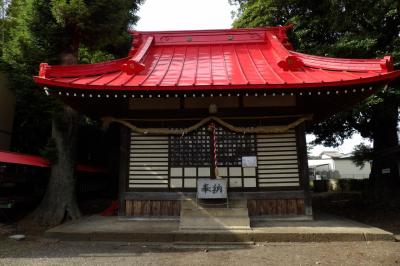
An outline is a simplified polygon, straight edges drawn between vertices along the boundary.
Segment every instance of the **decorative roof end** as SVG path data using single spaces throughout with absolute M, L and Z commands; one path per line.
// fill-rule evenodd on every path
M 136 74 L 140 72 L 145 69 L 145 65 L 141 63 L 139 63 L 132 59 L 129 59 L 127 63 L 123 64 L 122 65 L 121 70 L 125 72 L 129 75 Z
M 39 73 L 39 77 L 42 78 L 46 78 L 46 75 L 49 69 L 50 71 L 51 67 L 52 66 L 50 66 L 46 63 L 42 63 L 40 64 Z
M 121 70 L 125 72 L 130 75 L 139 73 L 140 72 L 145 69 L 145 65 L 140 61 L 142 61 L 149 50 L 154 40 L 154 37 L 152 36 L 147 37 L 145 41 L 143 42 L 141 37 L 139 35 L 140 41 L 140 45 L 139 47 L 135 46 L 130 51 L 129 55 L 131 58 L 126 63 L 122 65 Z M 136 45 L 138 44 L 133 44 Z
M 287 33 L 288 31 L 293 29 L 296 26 L 293 24 L 289 24 L 284 26 L 279 27 L 278 33 L 277 35 L 278 38 L 281 42 L 284 47 L 289 50 L 293 50 L 293 47 L 288 38 Z
M 285 58 L 285 59 L 278 62 L 278 66 L 282 68 L 283 70 L 288 71 L 296 71 L 300 69 L 304 64 L 303 61 L 294 55 L 290 55 Z
M 389 72 L 394 71 L 394 66 L 393 57 L 391 56 L 384 56 L 383 61 L 381 64 L 381 68 L 384 70 L 387 70 Z
M 142 43 L 142 36 L 139 32 L 133 31 L 135 32 L 131 32 L 133 40 L 132 39 L 132 43 L 131 50 L 129 52 L 129 56 L 131 56 L 135 54 L 139 48 Z

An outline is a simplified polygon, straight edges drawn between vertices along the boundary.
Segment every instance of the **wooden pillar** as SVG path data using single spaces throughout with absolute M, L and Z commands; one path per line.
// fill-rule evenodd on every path
M 120 137 L 119 160 L 119 203 L 118 216 L 125 216 L 126 205 L 125 194 L 127 190 L 127 185 L 129 169 L 129 159 L 130 137 L 130 130 L 122 125 L 120 128 Z
M 305 201 L 305 214 L 312 216 L 312 201 L 309 183 L 309 175 L 308 162 L 307 147 L 306 140 L 305 123 L 303 123 L 298 126 L 296 130 L 298 150 L 299 165 L 300 175 L 300 184 L 304 191 L 305 195 L 304 199 Z

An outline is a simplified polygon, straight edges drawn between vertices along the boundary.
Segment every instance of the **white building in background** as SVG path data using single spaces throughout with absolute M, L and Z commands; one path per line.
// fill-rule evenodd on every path
M 319 180 L 320 179 L 368 179 L 371 169 L 370 163 L 366 163 L 363 168 L 358 167 L 353 163 L 351 158 L 352 154 L 343 154 L 336 151 L 324 151 L 317 157 L 313 157 L 308 160 L 309 167 L 310 173 L 310 178 Z

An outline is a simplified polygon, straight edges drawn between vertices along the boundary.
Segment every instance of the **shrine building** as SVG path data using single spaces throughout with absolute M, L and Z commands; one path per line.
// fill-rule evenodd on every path
M 295 52 L 287 37 L 288 27 L 270 27 L 268 28 L 182 31 L 132 32 L 133 42 L 128 57 L 112 61 L 85 65 L 52 66 L 42 62 L 39 75 L 34 78 L 36 83 L 44 87 L 46 93 L 59 97 L 63 102 L 87 116 L 103 120 L 105 124 L 116 123 L 120 125 L 120 154 L 119 185 L 119 216 L 149 218 L 174 217 L 183 220 L 188 213 L 196 217 L 196 209 L 200 213 L 217 205 L 231 218 L 218 220 L 222 227 L 247 227 L 252 220 L 295 217 L 308 219 L 313 216 L 310 196 L 305 133 L 308 126 L 337 112 L 348 109 L 400 77 L 400 71 L 394 71 L 393 61 L 390 55 L 380 59 L 346 59 L 323 57 Z M 197 224 L 188 218 L 182 228 L 195 228 Z M 216 225 L 198 222 L 199 228 L 212 228 Z M 209 215 L 219 216 L 218 212 L 209 211 Z M 238 217 L 247 220 L 244 224 Z

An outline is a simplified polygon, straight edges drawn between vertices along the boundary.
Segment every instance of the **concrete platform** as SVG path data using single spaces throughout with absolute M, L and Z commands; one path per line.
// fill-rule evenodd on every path
M 226 243 L 227 242 L 317 242 L 340 241 L 380 241 L 384 240 L 391 241 L 395 239 L 393 234 L 384 230 L 348 220 L 327 215 L 319 215 L 313 221 L 299 222 L 294 221 L 282 222 L 278 221 L 258 222 L 253 222 L 251 230 L 179 230 L 179 220 L 122 220 L 117 217 L 103 217 L 98 215 L 82 218 L 81 220 L 64 224 L 46 231 L 45 236 L 62 240 L 97 241 L 116 241 L 139 242 L 177 242 L 181 243 L 212 242 Z
M 250 220 L 247 207 L 247 200 L 237 200 L 233 203 L 231 203 L 229 208 L 225 207 L 219 207 L 219 205 L 212 206 L 208 205 L 206 206 L 199 204 L 193 198 L 187 198 L 182 201 L 179 230 L 245 230 L 250 230 Z

